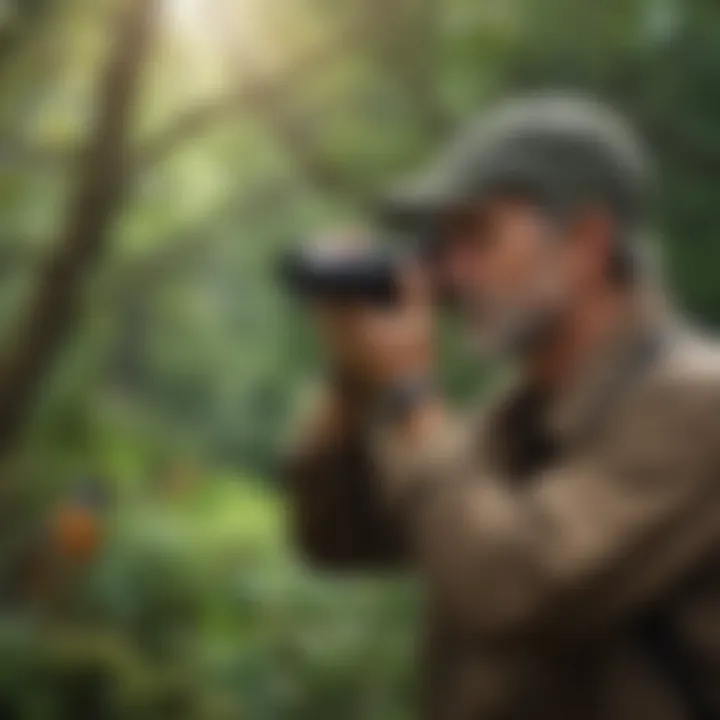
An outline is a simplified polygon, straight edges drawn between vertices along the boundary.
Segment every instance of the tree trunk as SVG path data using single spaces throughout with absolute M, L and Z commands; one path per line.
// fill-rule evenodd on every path
M 16 332 L 0 365 L 0 461 L 5 460 L 22 433 L 38 390 L 71 332 L 77 316 L 84 283 L 107 243 L 113 224 L 123 205 L 133 112 L 145 60 L 150 48 L 157 0 L 126 0 L 117 27 L 116 39 L 100 84 L 96 101 L 97 115 L 84 152 L 78 159 L 78 183 L 65 228 L 58 240 L 55 250 L 40 276 L 36 290 L 20 320 Z

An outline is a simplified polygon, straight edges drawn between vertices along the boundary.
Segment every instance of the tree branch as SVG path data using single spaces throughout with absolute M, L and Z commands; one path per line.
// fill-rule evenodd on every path
M 308 74 L 334 60 L 339 53 L 347 49 L 348 40 L 353 34 L 349 28 L 332 41 L 311 49 L 292 63 L 290 69 L 271 77 L 256 78 L 251 81 L 244 81 L 215 98 L 184 111 L 165 128 L 161 130 L 138 150 L 127 169 L 131 180 L 161 163 L 180 145 L 199 136 L 215 123 L 223 121 L 244 105 L 250 106 L 260 98 L 283 96 L 286 91 L 306 78 Z M 57 165 L 69 163 L 77 154 L 76 149 L 34 147 L 22 139 L 5 142 L 0 157 L 1 162 Z
M 203 104 L 188 110 L 150 140 L 137 154 L 131 169 L 131 175 L 140 175 L 163 161 L 179 146 L 205 132 L 209 126 L 232 116 L 233 112 L 246 105 L 252 105 L 257 99 L 271 95 L 275 97 L 283 95 L 285 91 L 305 78 L 307 74 L 334 57 L 342 45 L 338 42 L 314 49 L 294 63 L 291 70 L 271 78 L 257 79 L 248 83 L 244 82 L 226 93 Z
M 126 185 L 129 138 L 133 111 L 145 59 L 150 47 L 156 7 L 156 0 L 131 0 L 118 24 L 116 41 L 100 86 L 97 101 L 98 113 L 79 166 L 78 184 L 65 229 L 47 266 L 41 274 L 37 290 L 17 328 L 14 342 L 0 364 L 0 460 L 6 456 L 23 430 L 37 391 L 74 324 L 85 278 L 107 242 L 113 221 L 121 209 Z
M 245 80 L 219 96 L 185 111 L 135 152 L 132 161 L 127 167 L 130 181 L 163 162 L 178 146 L 199 136 L 215 123 L 223 121 L 240 108 L 246 106 L 252 108 L 255 103 L 277 102 L 285 95 L 286 91 L 306 79 L 309 74 L 333 61 L 352 44 L 356 45 L 362 37 L 367 36 L 368 17 L 359 26 L 350 24 L 331 41 L 310 49 L 290 64 L 290 69 L 272 76 L 257 77 L 250 81 Z M 23 140 L 7 142 L 0 154 L 0 160 L 17 164 L 23 163 L 62 164 L 70 162 L 76 155 L 76 149 L 69 149 L 33 147 Z

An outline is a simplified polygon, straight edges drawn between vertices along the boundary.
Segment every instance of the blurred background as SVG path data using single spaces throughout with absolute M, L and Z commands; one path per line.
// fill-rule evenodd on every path
M 0 0 L 0 718 L 390 719 L 413 718 L 412 655 L 417 599 L 406 579 L 331 579 L 303 568 L 286 539 L 277 462 L 279 444 L 317 362 L 301 313 L 276 291 L 272 270 L 278 250 L 330 224 L 365 218 L 374 193 L 422 162 L 442 138 L 491 100 L 526 87 L 568 87 L 594 91 L 628 113 L 652 143 L 662 167 L 662 236 L 666 275 L 682 308 L 700 325 L 720 327 L 720 212 L 720 5 L 714 0 L 96 0 Z M 460 398 L 482 385 L 482 374 L 458 351 L 445 369 L 449 389 Z

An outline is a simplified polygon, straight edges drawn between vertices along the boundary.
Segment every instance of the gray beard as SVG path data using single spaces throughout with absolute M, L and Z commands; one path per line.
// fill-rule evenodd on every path
M 520 360 L 536 352 L 538 348 L 547 343 L 554 333 L 558 322 L 558 314 L 546 310 L 533 313 L 522 313 L 495 323 L 493 327 L 489 327 L 487 323 L 481 323 L 479 329 L 473 335 L 473 347 L 482 357 L 495 360 L 500 359 Z

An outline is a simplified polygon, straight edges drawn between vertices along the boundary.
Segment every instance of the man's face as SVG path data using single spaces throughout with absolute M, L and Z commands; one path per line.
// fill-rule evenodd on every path
M 507 198 L 494 198 L 469 211 L 457 214 L 449 220 L 442 239 L 439 262 L 441 284 L 447 290 L 461 312 L 470 321 L 481 349 L 493 352 L 522 352 L 552 329 L 556 321 L 582 290 L 582 265 L 577 254 L 577 244 L 570 241 L 568 229 L 563 230 L 535 205 L 525 199 Z

